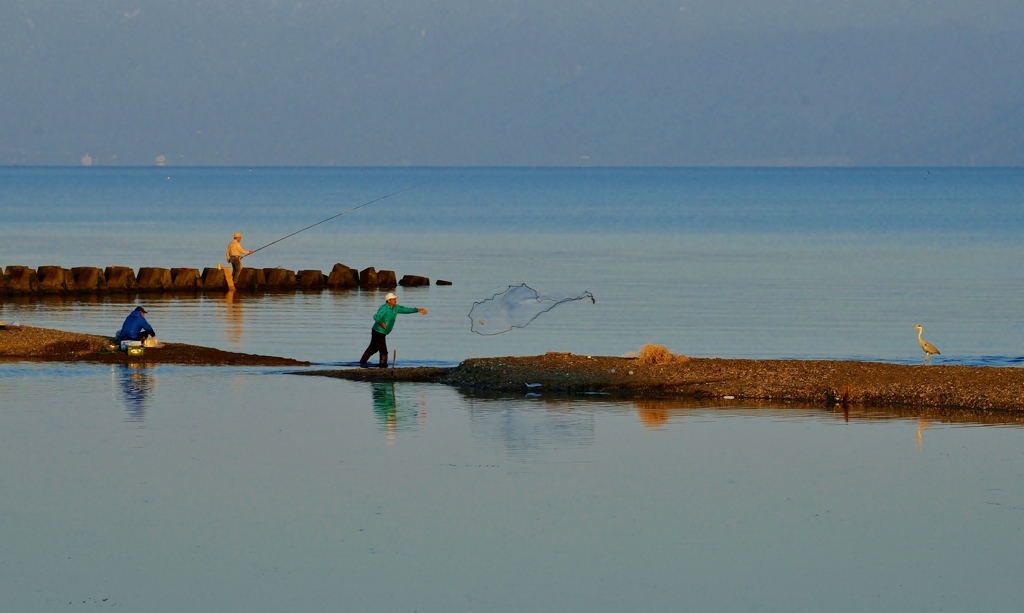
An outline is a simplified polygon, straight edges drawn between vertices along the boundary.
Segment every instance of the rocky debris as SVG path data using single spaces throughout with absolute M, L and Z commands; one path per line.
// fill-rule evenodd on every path
M 201 278 L 203 289 L 209 291 L 227 291 L 228 287 L 226 278 L 225 269 L 210 267 L 206 267 L 203 271 Z M 230 273 L 230 268 L 226 270 Z
M 443 280 L 438 279 L 436 282 L 436 285 L 441 286 L 451 286 L 453 282 L 449 281 Z
M 137 289 L 137 283 L 136 276 L 133 269 L 128 267 L 114 266 L 106 268 L 104 272 L 107 288 L 112 291 L 132 291 Z
M 261 289 L 266 283 L 265 276 L 262 269 L 244 268 L 238 273 L 238 278 L 235 282 L 236 289 L 243 290 L 250 290 L 255 291 Z
M 139 268 L 137 279 L 137 289 L 140 291 L 163 291 L 173 289 L 173 284 L 170 269 L 149 267 Z
M 398 283 L 399 285 L 404 287 L 423 286 L 429 286 L 430 282 L 429 278 L 415 275 L 404 275 Z
M 170 270 L 172 281 L 172 289 L 179 291 L 201 291 L 203 287 L 202 277 L 198 269 L 188 268 L 173 268 Z
M 303 270 L 298 272 L 298 286 L 303 289 L 319 289 L 325 287 L 325 277 L 322 271 L 318 270 Z
M 6 294 L 7 282 L 7 276 L 3 272 L 3 267 L 0 267 L 0 295 Z
M 271 289 L 286 289 L 295 287 L 297 283 L 295 272 L 281 268 L 264 268 L 263 271 L 264 272 L 266 288 Z
M 104 291 L 107 289 L 105 277 L 101 269 L 94 267 L 76 267 L 71 270 L 74 281 L 75 290 L 79 293 L 95 293 Z
M 175 343 L 165 343 L 159 348 L 146 348 L 144 356 L 130 357 L 113 347 L 113 338 L 25 326 L 0 330 L 0 358 L 13 359 L 29 359 L 49 361 L 92 361 L 106 363 L 164 363 L 198 365 L 304 366 L 309 362 L 286 358 L 229 352 L 211 348 Z
M 71 271 L 58 266 L 42 266 L 37 269 L 37 273 L 39 280 L 38 292 L 44 294 L 63 294 L 74 290 L 74 280 Z
M 734 360 L 698 358 L 661 364 L 642 364 L 638 359 L 551 353 L 541 356 L 470 359 L 451 369 L 372 369 L 323 371 L 305 373 L 359 380 L 426 380 L 462 388 L 524 394 L 527 383 L 539 384 L 532 392 L 569 394 L 604 393 L 701 399 L 717 402 L 726 399 L 810 403 L 821 406 L 905 406 L 998 411 L 1024 411 L 1024 369 L 1012 368 L 953 366 L 913 366 L 856 361 Z M 405 379 L 404 371 L 409 370 L 411 379 Z
M 377 272 L 378 287 L 390 288 L 397 287 L 396 272 L 389 270 L 382 270 Z
M 336 263 L 333 268 L 326 282 L 327 287 L 336 289 L 357 287 L 359 284 L 359 272 L 355 269 L 349 267 L 340 263 Z

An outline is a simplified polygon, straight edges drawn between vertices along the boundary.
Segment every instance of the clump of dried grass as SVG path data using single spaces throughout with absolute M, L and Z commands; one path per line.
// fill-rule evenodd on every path
M 690 359 L 683 355 L 676 355 L 671 353 L 666 347 L 657 345 L 645 344 L 639 351 L 638 361 L 643 364 L 666 364 L 676 362 L 684 362 Z

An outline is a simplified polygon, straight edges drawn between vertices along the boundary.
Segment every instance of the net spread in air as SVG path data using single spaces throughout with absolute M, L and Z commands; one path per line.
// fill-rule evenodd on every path
M 475 302 L 469 314 L 472 332 L 481 335 L 494 335 L 504 333 L 516 328 L 524 328 L 541 315 L 564 303 L 589 299 L 592 303 L 596 302 L 589 290 L 578 296 L 562 297 L 540 296 L 536 291 L 525 284 L 515 286 L 512 286 L 484 301 Z

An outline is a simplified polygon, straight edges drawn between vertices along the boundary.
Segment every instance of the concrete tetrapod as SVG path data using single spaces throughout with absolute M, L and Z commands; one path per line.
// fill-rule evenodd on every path
M 202 278 L 198 269 L 188 268 L 171 268 L 172 285 L 172 289 L 179 291 L 201 291 L 203 288 Z
M 241 289 L 255 291 L 261 288 L 265 283 L 265 277 L 262 269 L 244 268 L 239 272 L 235 285 L 236 289 L 243 290 Z
M 137 289 L 140 291 L 163 291 L 172 289 L 173 285 L 170 269 L 162 268 L 145 267 L 139 269 L 137 281 Z
M 298 272 L 298 284 L 301 289 L 322 289 L 325 285 L 325 278 L 323 272 L 319 270 L 303 270 Z
M 404 287 L 423 286 L 429 286 L 430 282 L 429 278 L 415 275 L 404 275 L 398 283 L 399 285 Z
M 112 291 L 131 291 L 135 290 L 137 285 L 135 274 L 133 268 L 118 266 L 112 266 L 106 268 L 104 272 L 107 288 Z
M 39 279 L 39 293 L 48 294 L 64 294 L 74 290 L 74 280 L 70 271 L 59 266 L 42 266 L 37 269 L 37 275 Z
M 96 293 L 106 291 L 107 287 L 105 277 L 103 273 L 99 268 L 93 267 L 73 267 L 71 271 L 74 281 L 75 290 L 79 293 Z
M 377 273 L 378 286 L 392 288 L 397 286 L 396 273 L 390 270 L 382 270 Z
M 265 287 L 268 289 L 287 289 L 294 288 L 297 284 L 296 274 L 292 271 L 281 268 L 264 268 L 263 271 L 265 279 Z
M 359 286 L 358 271 L 340 263 L 336 263 L 333 268 L 327 280 L 327 287 L 332 288 L 349 288 Z
M 225 270 L 211 267 L 205 267 L 201 278 L 204 291 L 227 291 L 228 287 L 226 279 Z

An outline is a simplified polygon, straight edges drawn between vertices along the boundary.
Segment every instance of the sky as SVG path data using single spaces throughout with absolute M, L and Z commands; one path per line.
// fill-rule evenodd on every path
M 1024 166 L 1024 3 L 1019 0 L 530 0 L 177 0 L 170 2 L 119 0 L 3 0 L 0 4 L 0 162 L 4 165 L 593 166 Z

